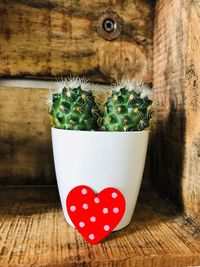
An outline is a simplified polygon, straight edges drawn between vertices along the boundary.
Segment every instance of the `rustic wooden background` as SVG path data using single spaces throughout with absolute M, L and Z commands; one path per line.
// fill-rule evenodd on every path
M 155 5 L 154 0 L 78 0 L 74 1 L 60 0 L 0 0 L 0 218 L 0 266 L 7 267 L 32 265 L 37 266 L 141 266 L 184 267 L 200 265 L 200 240 L 199 236 L 200 208 L 200 95 L 199 91 L 200 85 L 199 75 L 200 71 L 200 0 L 157 0 Z M 173 199 L 180 211 L 167 200 L 160 197 L 144 182 L 131 224 L 122 231 L 114 232 L 97 246 L 89 246 L 74 228 L 66 226 L 59 202 L 54 172 L 49 122 L 45 102 L 50 90 L 35 83 L 31 89 L 29 79 L 52 81 L 57 77 L 69 75 L 84 75 L 92 81 L 100 84 L 100 88 L 122 78 L 134 78 L 153 84 L 155 107 L 158 122 L 152 130 L 144 178 L 150 180 L 159 193 Z M 112 33 L 104 35 L 98 32 L 98 22 L 107 15 L 116 17 L 122 26 L 122 32 L 114 40 Z M 21 80 L 7 86 L 2 82 L 1 78 L 29 80 L 29 87 Z
M 153 21 L 153 1 L 145 0 L 140 1 L 134 0 L 119 1 L 115 0 L 73 1 L 59 0 L 45 0 L 41 1 L 37 0 L 21 0 L 17 1 L 13 0 L 4 1 L 0 0 L 0 59 L 1 63 L 0 68 L 0 75 L 8 77 L 14 76 L 27 77 L 33 76 L 40 77 L 64 76 L 70 73 L 77 75 L 84 75 L 95 81 L 108 82 L 123 78 L 132 77 L 146 81 L 152 81 L 152 43 Z M 123 21 L 123 30 L 121 35 L 116 40 L 110 41 L 106 41 L 98 35 L 96 27 L 100 17 L 106 12 L 111 11 L 117 13 Z
M 145 82 L 153 83 L 157 117 L 157 123 L 152 133 L 148 157 L 146 173 L 158 189 L 174 200 L 179 207 L 198 221 L 199 217 L 200 203 L 199 191 L 200 183 L 200 142 L 199 105 L 200 37 L 200 5 L 198 0 L 157 0 L 155 8 L 154 1 L 147 0 L 104 1 L 69 1 L 59 0 L 30 1 L 0 0 L 0 77 L 15 78 L 29 78 L 52 79 L 70 74 L 84 75 L 92 81 L 102 83 L 109 83 L 122 78 L 135 78 Z M 55 184 L 50 135 L 50 127 L 44 102 L 48 93 L 48 89 L 34 88 L 0 87 L 0 119 L 1 123 L 0 134 L 0 185 L 18 184 Z M 97 23 L 102 14 L 113 11 L 123 20 L 123 30 L 117 39 L 110 41 L 103 39 L 97 32 Z M 154 30 L 154 50 L 153 47 L 153 28 Z
M 150 155 L 151 179 L 157 188 L 171 197 L 178 206 L 187 214 L 200 222 L 200 117 L 200 56 L 200 2 L 197 0 L 192 1 L 188 0 L 172 0 L 166 1 L 158 0 L 156 4 L 154 31 L 154 45 L 153 74 L 154 92 L 156 103 L 157 121 L 157 125 L 152 133 L 152 140 L 150 150 Z

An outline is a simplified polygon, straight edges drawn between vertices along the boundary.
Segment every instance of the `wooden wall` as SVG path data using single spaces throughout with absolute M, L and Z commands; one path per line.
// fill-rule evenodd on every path
M 0 77 L 17 78 L 30 78 L 51 79 L 69 74 L 80 75 L 85 75 L 92 81 L 104 83 L 109 83 L 120 78 L 136 78 L 146 82 L 152 82 L 152 55 L 153 33 L 153 20 L 154 2 L 147 0 L 127 0 L 123 1 L 113 0 L 93 0 L 83 1 L 45 0 L 41 1 L 37 0 L 0 0 Z M 48 119 L 45 99 L 49 90 L 37 88 L 14 88 L 2 86 L 0 90 L 0 119 L 1 123 L 0 130 L 0 184 L 55 184 L 50 134 L 50 125 Z M 103 14 L 113 12 L 118 15 L 123 27 L 121 34 L 115 39 L 110 41 L 103 38 L 97 33 L 97 23 Z
M 167 0 L 169 1 L 158 0 L 156 4 L 154 32 L 154 47 L 153 74 L 154 92 L 156 100 L 157 124 L 153 132 L 152 137 L 150 150 L 151 172 L 152 181 L 158 189 L 166 194 L 178 204 L 187 214 L 200 221 L 200 120 L 200 2 L 197 0 Z
M 50 124 L 47 113 L 46 99 L 50 90 L 44 89 L 18 88 L 0 87 L 0 97 L 1 101 L 0 110 L 0 118 L 1 122 L 0 131 L 0 184 L 30 184 L 34 185 L 43 184 L 51 184 L 55 183 L 52 154 L 50 130 Z
M 0 0 L 0 76 L 10 77 L 13 76 L 28 77 L 32 76 L 39 77 L 65 76 L 71 73 L 77 75 L 84 75 L 88 77 L 93 81 L 108 82 L 123 78 L 130 78 L 134 77 L 148 82 L 152 82 L 152 43 L 153 21 L 153 0 L 127 0 L 123 1 L 113 0 L 91 0 L 87 1 L 83 0 L 76 1 L 56 0 L 45 0 L 41 1 L 37 0 Z M 114 12 L 119 16 L 122 26 L 122 32 L 119 37 L 111 41 L 105 40 L 98 34 L 97 29 L 98 22 L 102 15 L 110 12 Z

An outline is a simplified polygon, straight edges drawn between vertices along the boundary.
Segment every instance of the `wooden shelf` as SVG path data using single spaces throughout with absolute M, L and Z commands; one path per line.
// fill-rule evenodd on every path
M 67 225 L 63 216 L 56 187 L 20 187 L 16 188 L 0 187 L 0 266 L 4 267 L 9 266 L 16 267 L 39 266 L 113 266 L 150 267 L 154 266 L 159 267 L 181 267 L 196 266 L 200 265 L 200 237 L 199 226 L 189 218 L 176 211 L 174 206 L 166 199 L 161 199 L 152 191 L 147 188 L 142 189 L 134 215 L 131 224 L 123 230 L 113 233 L 101 243 L 91 246 L 83 239 L 75 229 Z

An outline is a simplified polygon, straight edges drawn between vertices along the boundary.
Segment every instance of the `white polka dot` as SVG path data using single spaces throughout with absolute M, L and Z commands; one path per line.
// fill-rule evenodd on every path
M 97 197 L 95 197 L 94 200 L 95 203 L 100 203 L 100 199 Z
M 115 192 L 112 193 L 112 198 L 117 198 L 117 193 Z
M 103 208 L 103 213 L 106 214 L 108 213 L 108 208 Z
M 79 225 L 81 228 L 85 227 L 85 223 L 81 221 L 80 223 L 79 221 Z
M 81 191 L 81 192 L 83 195 L 87 194 L 87 189 L 83 188 Z
M 88 209 L 89 205 L 88 207 L 88 204 L 84 203 L 86 204 L 83 204 L 83 209 Z
M 95 237 L 94 234 L 90 234 L 89 237 L 90 240 L 94 240 Z
M 113 210 L 114 213 L 118 213 L 119 211 L 119 210 L 116 206 Z
M 110 226 L 108 225 L 104 225 L 104 229 L 105 231 L 109 231 L 110 230 Z
M 70 211 L 74 212 L 75 210 L 76 212 L 76 206 L 72 205 L 70 208 Z
M 94 216 L 90 217 L 90 221 L 93 222 L 97 221 L 96 220 L 96 218 L 97 217 Z

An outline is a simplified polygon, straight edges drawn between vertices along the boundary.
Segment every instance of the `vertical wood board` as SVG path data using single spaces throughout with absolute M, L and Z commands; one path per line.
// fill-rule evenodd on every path
M 156 186 L 168 195 L 188 214 L 199 220 L 200 202 L 200 122 L 200 113 L 199 109 L 200 105 L 200 82 L 199 78 L 200 68 L 200 1 L 178 0 L 163 1 L 158 0 L 156 6 L 154 30 L 154 52 L 153 71 L 154 91 L 156 102 L 157 124 L 152 135 L 150 154 L 151 166 L 151 176 L 153 181 Z

